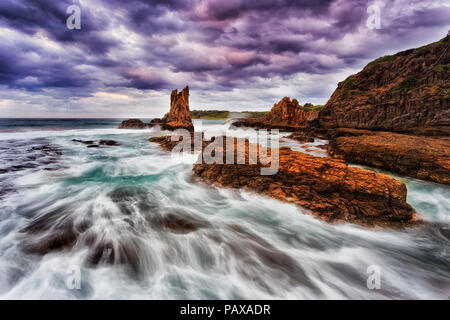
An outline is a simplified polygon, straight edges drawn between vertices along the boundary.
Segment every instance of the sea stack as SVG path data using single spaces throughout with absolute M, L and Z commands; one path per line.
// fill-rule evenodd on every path
M 194 130 L 190 113 L 189 102 L 189 87 L 187 86 L 180 92 L 176 89 L 171 92 L 170 103 L 170 110 L 162 119 L 158 118 L 153 119 L 149 124 L 147 124 L 138 119 L 131 119 L 123 121 L 118 128 L 121 129 L 142 129 L 159 125 L 164 130 L 168 130 L 172 131 L 178 129 L 185 129 L 193 132 Z
M 190 113 L 189 102 L 189 87 L 187 86 L 180 92 L 176 89 L 171 92 L 170 104 L 170 108 L 169 112 L 161 119 L 156 118 L 150 122 L 150 126 L 160 125 L 162 129 L 167 130 L 186 129 L 190 131 L 194 131 L 192 120 Z

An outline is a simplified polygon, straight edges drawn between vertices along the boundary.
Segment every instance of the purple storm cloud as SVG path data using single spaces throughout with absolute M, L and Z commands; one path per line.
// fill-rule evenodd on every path
M 75 115 L 132 116 L 130 109 L 136 114 L 149 116 L 160 115 L 167 107 L 167 90 L 190 84 L 193 107 L 237 110 L 244 109 L 265 110 L 286 94 L 297 98 L 302 102 L 325 103 L 339 81 L 359 70 L 371 59 L 387 54 L 432 42 L 444 37 L 450 25 L 450 3 L 439 0 L 417 1 L 391 0 L 373 1 L 351 0 L 260 0 L 256 1 L 232 0 L 133 0 L 124 2 L 117 0 L 28 0 L 1 0 L 0 5 L 0 116 L 19 116 L 29 108 L 33 108 L 35 115 L 62 114 L 61 105 Z M 66 27 L 67 9 L 71 5 L 77 5 L 81 10 L 81 30 L 71 30 Z M 371 30 L 365 25 L 368 18 L 367 7 L 374 4 L 380 7 L 381 28 Z M 105 115 L 99 106 L 107 106 L 110 113 Z

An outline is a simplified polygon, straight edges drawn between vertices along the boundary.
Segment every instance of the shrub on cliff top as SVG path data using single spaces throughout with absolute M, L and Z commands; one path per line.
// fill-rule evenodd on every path
M 307 111 L 318 110 L 322 109 L 325 106 L 323 105 L 314 105 L 311 103 L 305 103 L 303 107 L 303 109 Z

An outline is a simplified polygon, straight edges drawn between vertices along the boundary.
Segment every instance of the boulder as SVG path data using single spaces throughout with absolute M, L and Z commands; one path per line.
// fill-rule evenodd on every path
M 145 129 L 147 126 L 147 124 L 146 124 L 139 119 L 129 119 L 121 122 L 118 127 L 120 129 Z

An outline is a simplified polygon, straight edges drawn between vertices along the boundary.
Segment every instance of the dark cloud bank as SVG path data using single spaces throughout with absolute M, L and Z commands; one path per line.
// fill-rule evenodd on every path
M 369 59 L 408 47 L 433 41 L 449 27 L 450 7 L 440 0 L 418 1 L 380 1 L 382 29 L 369 31 L 366 26 L 368 1 L 354 0 L 322 0 L 318 1 L 268 0 L 249 1 L 237 0 L 181 0 L 159 1 L 133 0 L 129 1 L 109 0 L 76 1 L 62 0 L 1 0 L 0 5 L 1 50 L 0 55 L 0 86 L 5 90 L 20 90 L 32 93 L 58 90 L 60 97 L 85 96 L 101 90 L 109 91 L 130 89 L 147 90 L 163 90 L 181 86 L 185 83 L 202 92 L 228 92 L 234 89 L 251 90 L 267 88 L 267 80 L 277 79 L 275 86 L 290 86 L 292 77 L 298 74 L 314 77 L 330 75 L 330 79 L 348 70 L 360 67 Z M 73 4 L 81 6 L 81 30 L 66 29 L 67 7 Z M 324 90 L 309 90 L 322 99 L 330 94 L 329 87 L 324 86 Z

